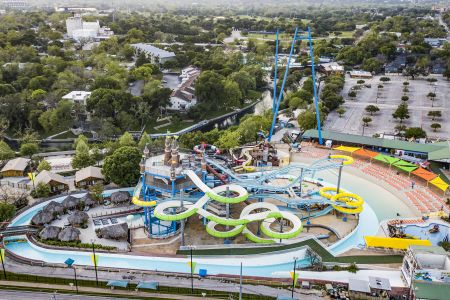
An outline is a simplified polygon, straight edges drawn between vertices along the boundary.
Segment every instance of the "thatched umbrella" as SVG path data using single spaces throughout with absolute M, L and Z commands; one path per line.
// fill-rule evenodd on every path
M 70 241 L 75 241 L 79 240 L 80 232 L 78 229 L 71 227 L 67 227 L 60 231 L 60 232 L 58 235 L 58 239 L 61 241 L 69 242 Z
M 123 224 L 118 224 L 104 227 L 100 229 L 98 233 L 99 237 L 103 238 L 119 240 L 128 238 L 128 227 L 127 223 L 121 223 Z
M 130 196 L 128 192 L 124 191 L 118 191 L 111 194 L 111 202 L 114 203 L 122 203 L 128 201 L 129 201 Z
M 75 208 L 79 205 L 80 201 L 80 199 L 69 195 L 62 201 L 62 205 L 67 209 L 71 209 Z
M 52 213 L 44 211 L 41 211 L 32 217 L 31 222 L 32 224 L 37 225 L 42 225 L 47 224 L 53 221 L 54 219 L 54 217 Z
M 52 201 L 46 205 L 43 209 L 43 211 L 48 212 L 54 214 L 58 214 L 60 215 L 64 213 L 64 207 L 61 203 L 54 201 Z
M 87 223 L 89 216 L 87 213 L 80 211 L 75 211 L 73 214 L 68 217 L 68 220 L 71 225 L 79 225 Z
M 81 199 L 82 202 L 84 202 L 85 206 L 94 206 L 97 202 L 95 201 L 90 193 L 87 194 L 83 197 Z
M 58 237 L 59 232 L 60 234 L 61 229 L 60 227 L 54 226 L 48 226 L 46 227 L 40 231 L 39 235 L 41 239 L 50 240 L 56 240 Z

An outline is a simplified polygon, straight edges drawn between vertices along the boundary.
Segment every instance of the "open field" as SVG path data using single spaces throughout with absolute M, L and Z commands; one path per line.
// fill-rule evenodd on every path
M 362 86 L 354 100 L 348 97 L 348 93 L 351 88 L 357 84 L 357 79 L 353 79 L 347 76 L 345 85 L 342 94 L 346 102 L 343 105 L 346 111 L 342 118 L 339 118 L 337 113 L 333 112 L 328 115 L 324 128 L 328 130 L 356 134 L 362 134 L 363 129 L 362 124 L 362 117 L 370 115 L 365 111 L 365 107 L 370 104 L 378 106 L 380 111 L 372 116 L 372 122 L 364 129 L 364 134 L 370 136 L 376 133 L 394 133 L 395 126 L 401 123 L 397 120 L 393 119 L 392 114 L 401 102 L 401 98 L 404 94 L 403 89 L 403 82 L 408 79 L 403 76 L 389 76 L 391 81 L 383 85 L 379 92 L 379 96 L 377 99 L 377 87 L 380 82 L 380 76 L 376 76 L 372 79 L 365 80 L 365 84 L 371 84 L 370 88 Z M 448 96 L 450 92 L 450 83 L 441 76 L 436 76 L 437 82 L 431 85 L 426 79 L 422 79 L 409 80 L 409 91 L 405 94 L 410 98 L 407 102 L 409 109 L 410 118 L 402 122 L 409 127 L 422 127 L 427 133 L 429 137 L 449 138 L 450 134 L 450 123 L 446 116 L 450 114 L 450 99 Z M 438 110 L 442 112 L 442 117 L 433 121 L 427 115 L 430 110 Z M 442 128 L 435 133 L 430 126 L 433 122 L 441 124 Z M 433 103 L 426 95 L 431 92 L 435 92 L 437 96 Z

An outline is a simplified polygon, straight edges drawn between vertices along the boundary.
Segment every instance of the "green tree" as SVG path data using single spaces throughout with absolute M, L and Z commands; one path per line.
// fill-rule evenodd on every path
M 404 103 L 405 102 L 409 100 L 409 97 L 405 95 L 401 97 L 401 99 Z
M 368 105 L 368 107 L 367 105 L 365 109 L 366 111 L 366 112 L 370 113 L 371 116 L 374 116 L 372 115 L 380 110 L 377 106 L 373 105 Z
M 200 103 L 206 103 L 210 105 L 211 109 L 216 110 L 226 101 L 225 97 L 224 88 L 223 81 L 224 83 L 224 77 L 216 72 L 207 70 L 201 73 L 201 75 L 197 79 L 195 85 L 195 91 L 197 98 Z
M 77 147 L 80 142 L 84 142 L 87 146 L 88 144 L 88 139 L 85 135 L 81 134 L 75 139 L 73 146 L 74 149 L 77 149 Z
M 0 222 L 5 222 L 11 220 L 11 218 L 15 215 L 16 209 L 15 205 L 14 204 L 6 203 L 2 202 L 1 204 L 0 202 Z
M 220 149 L 227 150 L 234 148 L 240 145 L 240 135 L 238 131 L 239 130 L 225 130 L 221 135 L 217 142 L 217 145 Z
M 135 146 L 136 144 L 132 136 L 129 132 L 125 132 L 119 139 L 118 142 L 120 147 L 129 146 Z
M 34 189 L 31 194 L 34 198 L 44 198 L 48 197 L 51 193 L 51 189 L 50 185 L 46 184 L 42 182 L 39 182 Z
M 353 99 L 357 96 L 357 95 L 356 91 L 352 90 L 353 91 L 349 91 L 348 96 Z
M 308 110 L 305 111 L 299 114 L 298 119 L 298 123 L 300 128 L 304 131 L 316 128 L 317 124 L 317 122 L 315 112 Z
M 432 128 L 435 133 L 437 130 L 438 129 L 442 128 L 440 127 L 442 126 L 438 123 L 432 123 L 430 127 Z
M 436 98 L 436 94 L 432 92 L 431 92 L 427 94 L 427 96 L 432 102 L 432 107 L 434 107 L 434 102 Z
M 15 157 L 15 155 L 14 151 L 10 148 L 8 144 L 2 140 L 0 140 L 0 163 L 2 163 L 7 160 L 11 159 Z
M 429 111 L 427 115 L 432 118 L 432 122 L 433 121 L 437 118 L 440 118 L 442 115 L 441 111 Z
M 342 107 L 339 107 L 336 111 L 338 114 L 340 119 L 341 118 L 343 118 L 341 117 L 345 114 L 346 110 Z
M 400 119 L 400 123 L 402 123 L 404 119 L 409 119 L 410 116 L 409 113 L 408 105 L 405 103 L 401 103 L 392 115 L 394 119 Z
M 238 83 L 230 79 L 226 79 L 224 83 L 224 90 L 225 96 L 227 100 L 227 106 L 230 107 L 238 107 L 240 103 L 243 98 L 242 93 L 239 87 Z
M 145 130 L 142 134 L 137 146 L 142 152 L 144 149 L 146 144 L 150 144 L 151 142 L 151 140 L 148 134 L 147 134 Z
M 90 190 L 91 195 L 95 201 L 99 202 L 103 199 L 102 194 L 103 196 L 104 187 L 102 183 L 100 182 L 98 182 L 92 186 L 89 187 L 89 192 Z
M 360 85 L 364 84 L 365 82 L 365 80 L 357 80 L 357 84 Z
M 362 118 L 363 126 L 367 127 L 368 125 L 369 127 L 369 123 L 372 122 L 372 118 L 368 117 L 364 117 Z
M 89 149 L 88 145 L 82 140 L 78 141 L 77 146 L 75 151 L 75 155 L 72 160 L 71 164 L 72 164 L 73 169 L 81 169 L 95 164 L 95 160 L 90 156 Z
M 426 133 L 422 128 L 418 127 L 412 127 L 405 130 L 405 137 L 408 138 L 417 138 L 415 139 L 422 138 L 426 138 L 427 134 Z
M 146 64 L 139 67 L 135 68 L 131 71 L 131 75 L 137 79 L 138 80 L 142 80 L 147 81 L 150 79 L 153 72 L 153 69 L 147 64 Z
M 105 176 L 106 180 L 117 184 L 121 186 L 134 186 L 139 179 L 140 173 L 139 164 L 141 160 L 141 152 L 135 147 L 126 146 L 118 149 L 111 155 L 106 157 L 104 161 L 103 172 Z
M 51 171 L 52 168 L 50 164 L 47 160 L 43 159 L 44 160 L 41 160 L 39 164 L 37 169 L 38 171 L 39 172 L 45 171 L 43 170 Z
M 392 80 L 388 77 L 381 77 L 380 80 L 381 82 L 386 83 Z
M 403 82 L 403 86 L 409 86 L 409 82 L 408 81 L 404 81 L 406 82 Z
M 31 159 L 34 154 L 36 154 L 39 150 L 39 148 L 37 144 L 35 143 L 23 143 L 20 147 L 20 153 L 22 156 L 26 156 L 30 158 Z

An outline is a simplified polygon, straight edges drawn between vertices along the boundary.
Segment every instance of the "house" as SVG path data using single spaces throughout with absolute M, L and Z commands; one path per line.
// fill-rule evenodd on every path
M 344 67 L 335 62 L 331 62 L 329 63 L 323 63 L 319 65 L 319 71 L 320 71 L 327 75 L 336 74 L 340 75 L 344 74 Z
M 191 66 L 183 69 L 180 76 L 179 75 L 180 82 L 179 86 L 173 90 L 170 99 L 171 105 L 166 109 L 173 110 L 187 110 L 191 107 L 197 105 L 197 98 L 196 100 L 194 85 L 195 81 L 201 73 L 200 69 Z
M 168 61 L 173 60 L 174 60 L 176 56 L 174 52 L 170 52 L 156 47 L 149 44 L 142 43 L 138 43 L 136 44 L 131 44 L 131 45 L 135 50 L 135 55 L 137 56 L 141 54 L 142 53 L 150 60 L 152 64 L 156 64 L 161 65 Z
M 410 246 L 403 260 L 401 271 L 404 278 L 408 285 L 415 284 L 417 281 L 419 286 L 422 282 L 435 284 L 445 283 L 450 284 L 450 260 L 446 252 L 442 247 L 434 246 Z M 450 293 L 450 288 L 447 292 Z
M 348 287 L 349 295 L 351 299 L 367 299 L 369 296 L 372 299 L 389 299 L 389 292 L 391 291 L 391 287 L 389 279 L 385 278 L 369 276 L 369 281 L 358 279 L 350 278 Z
M 3 177 L 22 177 L 26 176 L 29 170 L 29 167 L 30 159 L 21 157 L 20 157 L 9 160 L 1 170 L 0 173 Z
M 69 100 L 73 102 L 75 104 L 81 104 L 85 106 L 86 106 L 87 101 L 92 93 L 91 92 L 83 91 L 73 91 L 63 96 L 62 99 Z
M 35 186 L 40 183 L 47 184 L 50 186 L 52 195 L 53 194 L 70 190 L 69 189 L 69 186 L 67 182 L 64 177 L 58 174 L 49 171 L 43 170 L 45 171 L 40 172 L 35 178 L 34 184 Z M 34 183 L 30 183 L 31 186 Z
M 371 79 L 373 76 L 370 72 L 358 70 L 352 70 L 354 71 L 350 71 L 349 74 L 351 78 L 358 78 L 367 79 Z
M 406 67 L 406 55 L 404 54 L 398 54 L 393 61 L 385 65 L 385 74 L 396 73 L 402 73 L 403 69 Z
M 101 183 L 105 182 L 104 181 L 104 177 L 101 171 L 101 168 L 91 166 L 81 169 L 75 173 L 75 186 L 79 188 L 86 188 L 100 182 Z
M 440 47 L 441 46 L 448 41 L 444 38 L 424 38 L 424 42 L 428 44 L 434 48 Z
M 431 74 L 435 74 L 442 75 L 446 70 L 446 66 L 442 60 L 434 60 L 431 65 L 430 72 Z

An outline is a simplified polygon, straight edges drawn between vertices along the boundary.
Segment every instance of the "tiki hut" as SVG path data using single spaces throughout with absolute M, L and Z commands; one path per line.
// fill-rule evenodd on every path
M 80 232 L 78 229 L 71 227 L 67 227 L 63 229 L 62 229 L 58 235 L 58 239 L 61 241 L 68 242 L 73 241 L 77 241 L 79 240 Z
M 40 231 L 39 236 L 41 239 L 48 240 L 57 240 L 58 238 L 58 236 L 61 230 L 61 228 L 56 226 L 48 226 L 46 227 Z
M 115 204 L 121 203 L 129 201 L 130 196 L 128 192 L 124 191 L 118 191 L 111 194 L 111 202 Z
M 67 209 L 73 209 L 77 208 L 81 201 L 80 199 L 73 196 L 69 195 L 62 201 L 62 205 Z
M 52 201 L 46 205 L 43 209 L 43 211 L 51 213 L 54 215 L 60 215 L 64 214 L 64 207 L 62 204 L 55 201 Z
M 91 207 L 93 206 L 97 203 L 93 198 L 91 194 L 89 193 L 88 193 L 83 197 L 82 196 L 81 201 L 85 204 L 83 205 Z
M 68 217 L 68 221 L 71 225 L 75 226 L 79 225 L 83 225 L 87 224 L 88 218 L 89 220 L 89 216 L 87 213 L 80 211 L 75 211 L 73 214 Z
M 121 223 L 123 224 L 118 224 L 104 227 L 99 230 L 97 234 L 100 238 L 112 239 L 117 240 L 123 240 L 127 239 L 128 235 L 128 227 L 127 223 Z
M 32 224 L 41 226 L 42 225 L 47 224 L 53 221 L 54 220 L 54 216 L 52 213 L 44 211 L 40 211 L 40 212 L 33 216 L 31 220 L 31 222 Z

